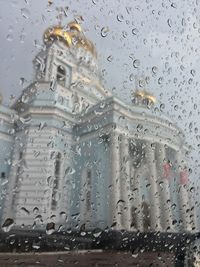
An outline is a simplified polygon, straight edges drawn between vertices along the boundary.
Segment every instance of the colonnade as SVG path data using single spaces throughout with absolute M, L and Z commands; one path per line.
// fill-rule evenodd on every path
M 162 143 L 156 143 L 152 144 L 150 141 L 140 140 L 144 142 L 145 158 L 144 165 L 146 166 L 148 173 L 148 180 L 149 186 L 148 190 L 149 196 L 150 228 L 151 231 L 171 232 L 180 230 L 187 231 L 191 231 L 191 220 L 189 211 L 190 207 L 190 202 L 188 192 L 188 185 L 180 184 L 178 171 L 176 175 L 175 180 L 176 193 L 179 202 L 174 204 L 178 205 L 178 213 L 180 217 L 178 220 L 182 220 L 182 226 L 179 230 L 179 226 L 173 223 L 173 221 L 177 220 L 172 213 L 172 205 L 170 191 L 170 179 L 163 178 L 163 166 L 167 159 L 165 145 Z M 112 193 L 110 197 L 111 217 L 111 221 L 115 223 L 115 228 L 118 229 L 134 230 L 131 227 L 131 223 L 133 214 L 131 209 L 134 204 L 136 211 L 134 214 L 137 227 L 135 230 L 144 231 L 143 224 L 144 220 L 142 210 L 142 193 L 138 184 L 145 183 L 137 169 L 132 164 L 134 159 L 131 158 L 129 151 L 129 138 L 122 134 L 115 133 L 111 137 L 111 151 Z M 179 172 L 183 166 L 183 158 L 180 151 L 173 150 L 175 154 L 175 163 L 176 167 Z M 144 169 L 143 162 L 140 167 Z

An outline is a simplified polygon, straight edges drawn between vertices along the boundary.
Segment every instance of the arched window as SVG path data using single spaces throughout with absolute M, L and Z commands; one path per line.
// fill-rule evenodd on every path
M 55 210 L 57 206 L 58 199 L 58 195 L 59 183 L 61 171 L 61 153 L 58 153 L 56 156 L 54 166 L 54 176 L 52 192 L 52 200 L 51 205 L 53 210 Z
M 66 78 L 66 72 L 65 68 L 61 65 L 60 64 L 57 68 L 57 74 L 56 78 L 59 84 L 62 84 L 60 85 L 65 86 Z

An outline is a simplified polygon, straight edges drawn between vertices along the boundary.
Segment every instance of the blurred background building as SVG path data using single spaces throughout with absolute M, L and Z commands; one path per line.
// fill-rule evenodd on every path
M 145 89 L 145 78 L 138 80 L 132 99 L 132 105 L 128 105 L 115 97 L 101 85 L 98 69 L 97 53 L 93 44 L 85 36 L 80 25 L 73 21 L 64 27 L 59 25 L 48 29 L 44 34 L 44 42 L 47 46 L 36 57 L 33 62 L 35 73 L 35 81 L 26 88 L 12 107 L 0 106 L 0 144 L 1 205 L 2 229 L 8 232 L 12 226 L 16 229 L 45 229 L 49 234 L 60 229 L 85 230 L 110 228 L 116 230 L 125 230 L 129 232 L 194 233 L 198 232 L 196 216 L 189 189 L 189 170 L 185 159 L 187 152 L 183 133 L 173 122 L 158 111 L 154 106 L 156 99 Z

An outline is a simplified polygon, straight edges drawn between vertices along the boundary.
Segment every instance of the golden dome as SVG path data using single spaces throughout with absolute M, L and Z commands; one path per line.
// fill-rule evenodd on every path
M 60 40 L 69 47 L 75 46 L 77 47 L 81 47 L 91 52 L 95 57 L 97 56 L 95 48 L 92 42 L 87 39 L 84 34 L 82 30 L 81 25 L 76 22 L 70 22 L 67 26 L 67 27 L 60 26 L 60 25 L 49 28 L 45 31 L 44 36 L 44 42 L 46 43 L 50 43 L 54 41 L 56 39 Z
M 156 97 L 151 94 L 148 92 L 144 90 L 136 90 L 138 91 L 134 92 L 134 97 L 138 98 L 136 97 L 138 97 L 142 99 L 142 100 L 146 100 L 151 103 L 154 104 L 155 104 L 156 100 Z

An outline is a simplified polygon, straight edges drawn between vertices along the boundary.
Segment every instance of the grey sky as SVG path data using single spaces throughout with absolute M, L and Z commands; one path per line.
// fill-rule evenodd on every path
M 80 15 L 85 19 L 82 23 L 86 36 L 96 44 L 101 71 L 104 77 L 104 85 L 122 99 L 129 102 L 131 93 L 134 89 L 133 75 L 145 75 L 150 77 L 148 89 L 152 91 L 163 105 L 157 104 L 159 108 L 170 115 L 186 133 L 188 142 L 194 149 L 191 155 L 194 159 L 198 159 L 198 147 L 200 136 L 199 104 L 200 100 L 199 92 L 200 72 L 199 64 L 200 46 L 200 27 L 198 14 L 200 14 L 200 1 L 180 0 L 171 1 L 151 0 L 141 1 L 135 0 L 90 0 L 70 1 L 52 0 L 53 4 L 49 6 L 47 0 L 0 0 L 0 21 L 1 25 L 0 36 L 1 43 L 0 50 L 1 63 L 0 68 L 0 88 L 5 100 L 5 104 L 9 102 L 10 94 L 15 97 L 19 95 L 23 87 L 33 80 L 32 71 L 32 60 L 43 44 L 42 37 L 44 30 L 50 25 L 58 24 L 56 17 L 59 13 L 56 8 L 64 7 L 67 13 L 63 18 L 63 24 L 67 23 Z M 193 174 L 200 173 L 200 166 L 192 159 Z M 102 27 L 108 27 L 108 32 L 106 37 L 101 36 Z M 25 78 L 27 82 L 20 84 L 20 78 Z M 136 60 L 135 68 L 132 61 Z

